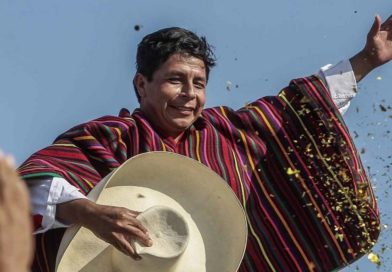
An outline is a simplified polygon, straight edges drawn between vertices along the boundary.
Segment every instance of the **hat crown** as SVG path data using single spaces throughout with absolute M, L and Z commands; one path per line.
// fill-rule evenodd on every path
M 190 234 L 187 220 L 180 212 L 167 206 L 159 205 L 151 207 L 138 215 L 136 218 L 142 223 L 147 230 L 149 235 L 152 240 L 153 244 L 151 247 L 146 247 L 142 245 L 136 240 L 134 244 L 136 251 L 139 255 L 147 254 L 162 258 L 175 258 L 182 254 L 185 250 L 188 244 Z M 187 216 L 189 221 L 191 216 Z

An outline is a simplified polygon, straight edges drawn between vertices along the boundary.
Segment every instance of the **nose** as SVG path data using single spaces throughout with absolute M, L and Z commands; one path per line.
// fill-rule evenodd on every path
M 191 98 L 191 99 L 196 97 L 196 93 L 195 92 L 193 83 L 189 83 L 188 81 L 188 83 L 183 85 L 181 90 L 180 95 L 185 96 Z

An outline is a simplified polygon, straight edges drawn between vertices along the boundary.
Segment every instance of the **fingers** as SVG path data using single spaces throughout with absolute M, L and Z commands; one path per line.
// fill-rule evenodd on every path
M 392 30 L 392 14 L 383 24 L 382 22 L 381 29 L 381 30 L 390 31 Z
M 4 197 L 10 197 L 10 195 L 15 195 L 18 191 L 22 191 L 22 195 L 21 198 L 23 199 L 25 194 L 27 194 L 23 192 L 24 189 L 23 186 L 18 183 L 21 183 L 15 170 L 15 161 L 13 157 L 11 156 L 6 156 L 0 149 L 0 196 L 3 200 Z M 21 188 L 18 187 L 23 187 Z
M 140 255 L 137 254 L 135 249 L 131 244 L 130 242 L 126 240 L 124 236 L 120 237 L 119 237 L 117 246 L 115 247 L 125 254 L 129 256 L 135 260 L 140 260 L 142 259 Z
M 89 210 L 92 220 L 88 220 L 84 226 L 90 229 L 96 236 L 109 243 L 125 254 L 130 256 L 136 260 L 142 259 L 138 255 L 133 245 L 136 240 L 145 246 L 152 246 L 152 241 L 148 235 L 148 231 L 136 217 L 140 213 L 123 207 L 118 207 L 95 204 L 93 209 Z
M 89 229 L 99 238 L 107 242 L 123 253 L 135 260 L 141 260 L 141 257 L 138 255 L 134 246 L 134 242 L 137 241 L 146 246 L 152 246 L 152 241 L 149 236 L 147 230 L 136 217 L 140 213 L 123 207 L 119 207 L 96 204 L 94 204 L 91 209 L 87 209 L 88 213 L 84 222 L 83 226 Z
M 11 194 L 12 191 L 14 195 L 19 195 L 22 203 L 26 202 L 27 204 L 28 193 L 27 189 L 25 185 L 19 177 L 15 169 L 15 159 L 9 155 L 5 155 L 0 149 L 0 182 L 1 186 L 0 191 L 5 191 L 12 190 L 6 194 Z M 20 201 L 16 202 L 20 204 Z M 7 196 L 10 197 L 10 195 Z M 26 199 L 26 201 L 23 200 Z
M 133 215 L 130 219 L 131 222 L 132 220 L 133 225 L 139 229 L 144 233 L 146 234 L 148 231 L 146 227 L 145 229 L 145 227 L 137 218 L 136 220 L 136 215 L 134 218 Z
M 134 241 L 136 240 L 140 241 L 147 246 L 151 246 L 152 242 L 150 238 L 143 232 L 139 229 L 131 225 L 127 225 L 121 232 L 113 233 L 113 237 L 106 241 L 115 246 L 119 250 L 128 256 L 129 256 L 135 260 L 140 260 L 142 259 L 140 255 L 138 255 L 134 246 Z
M 368 34 L 368 37 L 371 38 L 376 36 L 377 35 L 381 28 L 381 18 L 378 14 L 377 16 L 376 14 L 375 19 L 371 28 Z
M 6 156 L 0 149 L 0 183 L 9 183 L 9 178 L 5 178 L 10 175 L 11 175 L 12 178 L 17 175 L 13 173 L 14 169 L 14 159 L 10 156 Z
M 120 227 L 123 228 L 122 233 L 128 237 L 132 237 L 132 238 L 137 240 L 146 246 L 150 246 L 152 245 L 152 241 L 149 236 L 148 234 L 148 230 L 143 225 L 136 217 L 136 215 L 140 213 L 137 212 L 129 210 L 127 210 L 127 211 L 124 215 L 123 213 L 122 219 L 120 223 Z
M 8 155 L 5 155 L 3 151 L 1 149 L 0 151 L 0 160 L 4 160 L 6 164 L 10 167 L 15 168 L 15 160 L 12 156 Z
M 20 180 L 15 170 L 15 160 L 10 156 L 6 156 L 0 149 L 0 198 L 4 200 L 9 199 L 16 196 L 20 191 L 22 200 L 27 197 L 25 196 L 27 193 L 26 190 L 23 186 L 24 186 Z M 20 202 L 16 202 L 17 204 Z
M 126 228 L 127 233 L 123 233 L 126 235 L 132 237 L 140 242 L 144 245 L 149 247 L 152 246 L 153 243 L 151 239 L 148 234 L 148 233 L 143 232 L 138 228 L 134 226 L 130 225 L 129 224 Z
M 0 253 L 1 257 L 7 258 L 14 267 L 8 269 L 0 266 L 0 271 L 27 271 L 27 268 L 30 267 L 33 255 L 32 221 L 29 215 L 30 205 L 28 198 L 28 192 L 24 182 L 20 179 L 15 170 L 15 161 L 11 156 L 7 156 L 0 150 Z M 0 265 L 5 263 L 0 260 Z
M 135 211 L 124 208 L 118 208 L 116 218 L 118 222 L 118 226 L 121 227 L 132 226 L 140 230 L 138 233 L 142 234 L 140 236 L 146 235 L 148 231 L 143 225 L 136 217 L 136 216 L 140 213 Z

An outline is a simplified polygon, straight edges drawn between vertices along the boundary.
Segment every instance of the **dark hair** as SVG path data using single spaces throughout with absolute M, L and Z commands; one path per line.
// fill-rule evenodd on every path
M 209 45 L 204 36 L 200 37 L 188 30 L 177 27 L 172 27 L 159 30 L 144 37 L 138 46 L 136 60 L 136 66 L 137 72 L 143 75 L 150 81 L 152 80 L 154 72 L 173 54 L 178 53 L 198 58 L 204 61 L 206 72 L 207 80 L 211 69 L 215 64 L 216 60 L 213 51 L 212 46 Z M 140 101 L 140 97 L 134 83 L 134 87 L 139 103 Z

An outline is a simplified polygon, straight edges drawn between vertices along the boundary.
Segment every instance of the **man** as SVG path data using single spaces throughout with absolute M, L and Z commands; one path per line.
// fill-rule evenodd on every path
M 215 64 L 213 55 L 207 42 L 193 33 L 179 28 L 164 29 L 146 36 L 139 45 L 137 56 L 137 72 L 134 78 L 134 84 L 140 107 L 131 114 L 126 110 L 122 110 L 119 117 L 106 116 L 75 127 L 59 136 L 52 145 L 34 154 L 20 167 L 20 173 L 28 183 L 32 194 L 34 215 L 37 230 L 45 233 L 38 235 L 34 271 L 52 271 L 57 249 L 64 230 L 59 227 L 78 223 L 134 259 L 140 259 L 129 241 L 137 239 L 147 246 L 152 245 L 145 228 L 135 218 L 139 213 L 122 208 L 95 204 L 83 197 L 105 176 L 128 158 L 140 153 L 151 151 L 169 151 L 185 155 L 205 164 L 225 179 L 237 195 L 247 213 L 249 226 L 249 237 L 247 249 L 240 271 L 325 271 L 339 268 L 364 254 L 375 242 L 379 233 L 378 212 L 370 186 L 338 110 L 344 112 L 355 93 L 356 81 L 360 81 L 370 71 L 392 59 L 391 18 L 381 25 L 381 18 L 377 16 L 369 33 L 365 47 L 349 61 L 322 70 L 319 75 L 293 81 L 275 97 L 262 98 L 237 111 L 224 107 L 204 109 L 206 87 L 210 70 Z

